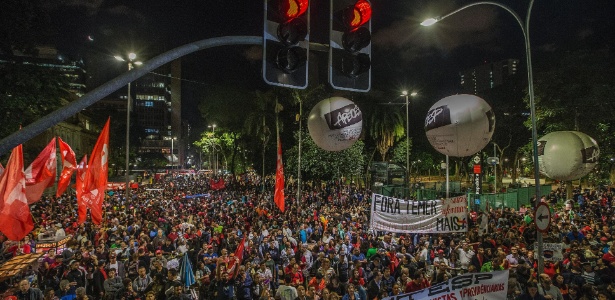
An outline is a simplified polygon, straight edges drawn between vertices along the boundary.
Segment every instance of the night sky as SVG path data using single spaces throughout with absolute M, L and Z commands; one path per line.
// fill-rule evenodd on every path
M 524 73 L 525 57 L 522 32 L 512 16 L 501 8 L 485 5 L 469 8 L 431 27 L 423 27 L 418 24 L 426 18 L 445 14 L 473 1 L 415 0 L 373 0 L 373 28 L 372 89 L 389 93 L 394 100 L 402 89 L 416 89 L 424 95 L 417 100 L 422 102 L 424 110 L 441 98 L 458 92 L 458 71 L 487 62 L 510 58 L 520 59 Z M 84 59 L 90 76 L 88 87 L 93 88 L 124 72 L 126 65 L 115 62 L 113 55 L 135 51 L 143 61 L 174 47 L 211 37 L 238 35 L 262 36 L 263 23 L 263 2 L 259 0 L 135 0 L 128 1 L 110 0 L 55 0 L 49 8 L 58 33 L 56 37 L 57 46 L 64 53 Z M 613 48 L 615 1 L 535 0 L 530 24 L 530 34 L 535 68 L 540 66 L 541 59 L 553 52 L 580 47 Z M 197 82 L 183 84 L 184 116 L 190 121 L 198 119 L 198 112 L 192 108 L 198 100 L 196 96 L 209 86 L 231 82 L 255 89 L 268 89 L 260 77 L 261 46 L 247 47 L 235 46 L 202 51 L 183 58 L 183 78 Z M 311 0 L 312 41 L 328 43 L 328 0 Z M 525 18 L 528 0 L 501 0 L 500 3 L 511 6 L 521 17 Z M 327 78 L 320 78 L 321 83 L 326 83 Z

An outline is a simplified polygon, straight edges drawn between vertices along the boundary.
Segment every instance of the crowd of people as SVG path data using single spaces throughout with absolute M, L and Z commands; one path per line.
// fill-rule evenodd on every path
M 288 183 L 286 191 L 286 209 L 283 213 L 273 204 L 273 178 L 261 182 L 258 176 L 226 176 L 224 189 L 211 190 L 211 179 L 204 175 L 175 175 L 135 190 L 127 200 L 122 191 L 110 191 L 104 203 L 103 224 L 77 223 L 77 207 L 74 195 L 67 193 L 59 198 L 46 197 L 31 207 L 37 227 L 27 238 L 17 244 L 2 238 L 5 254 L 10 256 L 36 252 L 40 239 L 70 237 L 65 249 L 50 248 L 33 269 L 25 272 L 22 280 L 5 281 L 0 288 L 16 299 L 233 299 L 244 300 L 275 299 L 372 300 L 417 291 L 464 273 L 509 270 L 508 299 L 531 299 L 574 300 L 615 299 L 615 247 L 611 247 L 615 232 L 615 215 L 612 209 L 613 193 L 609 190 L 576 191 L 569 202 L 559 189 L 539 200 L 552 203 L 553 219 L 550 230 L 544 237 L 545 242 L 562 243 L 563 259 L 546 258 L 543 273 L 539 273 L 534 244 L 537 236 L 532 209 L 493 208 L 469 214 L 468 233 L 448 234 L 400 234 L 370 231 L 369 224 L 371 191 L 351 185 L 342 185 L 336 182 L 306 183 L 298 200 L 296 186 Z M 196 283 L 190 285 L 182 268 L 183 260 L 189 260 Z

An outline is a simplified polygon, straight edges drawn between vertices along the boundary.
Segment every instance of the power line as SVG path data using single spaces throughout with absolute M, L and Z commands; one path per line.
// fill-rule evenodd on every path
M 202 85 L 208 85 L 207 83 L 203 82 L 196 81 L 182 78 L 175 77 L 171 75 L 167 75 L 154 72 L 148 72 L 151 74 L 164 77 L 171 78 L 171 79 L 175 79 L 187 82 L 194 83 Z

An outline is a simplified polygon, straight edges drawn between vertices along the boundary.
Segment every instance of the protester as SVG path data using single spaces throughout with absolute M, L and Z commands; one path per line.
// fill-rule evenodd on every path
M 558 291 L 560 296 L 579 297 L 591 292 L 580 287 L 593 283 L 597 288 L 594 294 L 607 293 L 610 299 L 615 299 L 615 247 L 611 247 L 615 233 L 615 220 L 612 207 L 613 194 L 611 190 L 575 191 L 585 199 L 583 208 L 573 201 L 566 210 L 564 191 L 558 190 L 544 199 L 562 205 L 553 205 L 552 230 L 545 237 L 545 242 L 563 244 L 562 260 L 547 259 L 544 274 L 538 275 L 534 244 L 536 233 L 533 210 L 517 211 L 510 207 L 498 208 L 489 207 L 480 213 L 468 214 L 468 232 L 456 234 L 405 234 L 369 231 L 369 216 L 371 191 L 337 182 L 305 182 L 298 202 L 296 184 L 287 184 L 286 210 L 282 213 L 273 203 L 274 177 L 261 178 L 250 173 L 235 177 L 224 176 L 224 189 L 213 189 L 211 183 L 222 178 L 211 178 L 206 175 L 183 175 L 175 173 L 144 188 L 133 189 L 131 199 L 125 199 L 123 190 L 115 190 L 105 198 L 102 224 L 77 224 L 75 195 L 69 192 L 58 198 L 44 197 L 32 211 L 34 218 L 42 222 L 31 236 L 46 232 L 45 226 L 60 224 L 70 240 L 61 255 L 50 249 L 43 258 L 38 283 L 41 288 L 55 290 L 58 297 L 67 296 L 81 286 L 96 299 L 111 299 L 115 297 L 165 299 L 164 293 L 184 299 L 184 290 L 175 292 L 174 283 L 184 284 L 186 276 L 182 272 L 183 252 L 188 258 L 196 279 L 191 289 L 200 292 L 199 299 L 257 299 L 275 296 L 282 286 L 294 287 L 298 297 L 331 298 L 332 294 L 370 299 L 419 290 L 465 273 L 486 270 L 508 270 L 525 298 L 532 281 L 540 279 L 540 287 L 532 297 L 541 297 L 539 290 Z M 234 255 L 243 240 L 244 249 L 240 259 Z M 484 217 L 486 229 L 478 230 Z M 68 279 L 68 286 L 61 284 L 59 279 Z

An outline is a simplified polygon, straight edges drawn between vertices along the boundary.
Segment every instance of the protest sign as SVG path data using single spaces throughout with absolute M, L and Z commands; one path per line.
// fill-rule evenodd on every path
M 375 194 L 372 196 L 371 215 L 371 229 L 376 230 L 404 233 L 444 233 L 467 232 L 467 200 L 465 195 L 458 197 L 440 200 L 407 200 Z
M 477 299 L 504 300 L 508 299 L 507 298 L 509 270 L 504 271 L 500 271 L 485 273 L 470 273 L 454 277 L 446 281 L 418 291 L 385 298 L 382 300 L 472 300 Z
M 562 243 L 543 243 L 543 260 L 546 261 L 562 261 L 563 259 L 562 248 Z M 538 260 L 538 255 L 537 251 L 534 251 L 534 258 Z M 538 249 L 538 247 L 536 243 L 534 243 L 534 249 Z

